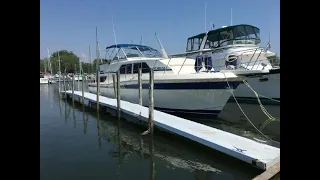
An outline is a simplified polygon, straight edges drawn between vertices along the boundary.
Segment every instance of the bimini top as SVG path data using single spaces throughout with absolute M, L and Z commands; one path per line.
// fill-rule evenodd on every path
M 115 44 L 117 45 L 112 45 L 106 48 L 106 49 L 115 48 L 120 48 L 135 47 L 147 47 L 149 46 L 134 44 Z
M 112 45 L 106 48 L 107 51 L 111 51 L 111 53 L 109 55 L 109 59 L 114 60 L 124 59 L 131 58 L 143 57 L 156 58 L 163 58 L 162 54 L 157 50 L 148 46 L 136 44 L 115 44 L 117 45 Z
M 188 38 L 187 47 L 186 51 L 194 51 L 199 50 L 202 40 L 206 41 L 204 49 L 212 48 L 216 48 L 228 45 L 235 44 L 254 44 L 256 45 L 260 43 L 260 32 L 259 28 L 256 27 L 251 25 L 245 24 L 238 24 L 240 25 L 229 26 L 216 29 L 209 31 L 206 33 L 202 33 Z M 206 36 L 207 34 L 207 38 L 205 38 Z

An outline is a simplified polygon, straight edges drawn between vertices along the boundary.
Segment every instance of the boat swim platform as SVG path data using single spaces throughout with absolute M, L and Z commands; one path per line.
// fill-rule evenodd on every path
M 275 147 L 265 144 L 246 138 L 227 132 L 208 126 L 189 120 L 172 115 L 156 110 L 154 110 L 154 126 L 184 137 L 218 151 L 253 165 L 255 167 L 262 170 L 266 170 L 271 167 L 280 162 L 280 148 Z M 149 112 L 149 108 L 136 104 L 121 100 L 121 112 L 148 123 Z M 112 109 L 117 109 L 117 100 L 100 95 L 99 100 L 100 105 Z M 84 103 L 87 107 L 92 103 L 96 103 L 96 94 L 84 92 Z M 82 91 L 74 91 L 74 101 L 82 102 Z M 72 98 L 72 91 L 70 90 L 65 92 L 68 97 Z M 64 91 L 60 92 L 64 94 Z

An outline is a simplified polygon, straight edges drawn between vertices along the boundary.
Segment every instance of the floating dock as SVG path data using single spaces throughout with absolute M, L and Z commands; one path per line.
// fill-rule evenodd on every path
M 154 110 L 154 124 L 155 126 L 166 130 L 189 139 L 221 152 L 248 163 L 262 170 L 266 170 L 280 162 L 280 149 L 272 146 L 268 145 L 227 132 L 179 117 L 168 114 L 160 111 Z M 121 100 L 121 112 L 125 113 L 148 123 L 149 108 L 136 104 Z M 117 110 L 117 101 L 118 100 L 101 96 L 100 95 L 99 100 L 100 105 Z M 91 103 L 96 103 L 96 94 L 84 92 L 84 102 L 87 107 Z M 74 91 L 74 100 L 81 102 L 82 100 L 82 91 Z M 72 97 L 72 91 L 66 91 L 67 96 Z

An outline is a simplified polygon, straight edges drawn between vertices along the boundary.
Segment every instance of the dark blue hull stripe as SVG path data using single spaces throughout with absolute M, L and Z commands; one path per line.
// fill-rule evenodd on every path
M 176 90 L 195 89 L 228 89 L 228 85 L 227 82 L 189 82 L 185 83 L 155 83 L 154 85 L 154 89 L 172 90 Z M 138 89 L 138 84 L 131 84 L 127 85 L 121 85 L 121 88 L 130 89 Z M 240 81 L 236 81 L 238 82 L 232 81 L 234 82 L 229 82 L 229 84 L 232 89 L 235 89 L 242 83 L 244 82 Z M 142 89 L 147 89 L 149 88 L 149 84 L 142 84 Z M 99 86 L 102 88 L 107 88 L 107 86 Z M 109 88 L 113 88 L 113 86 L 109 86 Z
M 255 104 L 259 104 L 259 103 L 256 97 L 237 97 L 236 96 L 237 102 L 242 103 Z M 263 105 L 280 105 L 280 98 L 272 98 L 273 100 L 267 98 L 259 97 L 260 100 Z M 233 97 L 229 97 L 231 98 L 227 101 L 230 102 L 235 102 L 234 98 Z
M 217 117 L 221 111 L 222 110 L 195 110 L 179 109 L 175 109 L 163 108 L 155 107 L 155 109 L 166 113 L 182 117 L 203 117 Z

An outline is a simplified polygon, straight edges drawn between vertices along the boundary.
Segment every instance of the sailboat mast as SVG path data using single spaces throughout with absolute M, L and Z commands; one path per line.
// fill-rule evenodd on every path
M 57 53 L 58 53 L 58 64 L 59 68 L 58 66 L 59 70 L 59 95 L 61 90 L 60 84 L 61 78 L 60 80 L 61 76 L 61 71 L 60 60 L 59 49 Z
M 52 69 L 50 59 L 50 55 L 49 50 L 47 47 L 48 59 L 48 66 L 51 76 L 52 74 Z
M 90 69 L 90 73 L 92 73 L 92 68 L 91 55 L 91 50 L 89 45 L 89 55 Z

